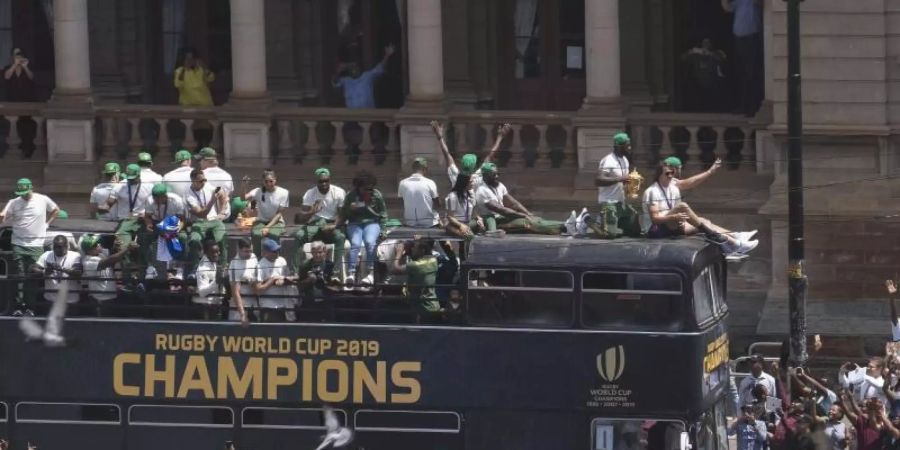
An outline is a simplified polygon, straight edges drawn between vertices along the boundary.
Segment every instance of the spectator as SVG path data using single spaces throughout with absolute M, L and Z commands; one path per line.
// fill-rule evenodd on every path
M 340 280 L 334 278 L 334 264 L 326 259 L 326 247 L 324 242 L 320 241 L 313 241 L 310 245 L 311 258 L 303 262 L 297 273 L 298 285 L 302 298 L 309 301 L 318 302 L 323 301 L 328 291 L 327 287 L 330 286 L 340 285 Z
M 830 411 L 831 407 L 838 399 L 836 393 L 826 387 L 827 383 L 825 380 L 818 380 L 808 375 L 803 368 L 796 368 L 797 377 L 795 379 L 807 392 L 808 396 L 814 399 L 817 406 L 824 412 Z
M 740 397 L 739 400 L 740 404 L 743 405 L 753 402 L 753 398 L 752 389 L 757 385 L 761 384 L 766 388 L 768 393 L 776 393 L 776 385 L 774 377 L 764 372 L 763 369 L 764 359 L 759 355 L 754 355 L 751 360 L 750 375 L 744 378 L 741 382 L 738 389 Z
M 122 260 L 127 252 L 137 250 L 137 243 L 131 242 L 128 247 L 122 246 L 120 241 L 116 240 L 111 255 L 103 257 L 99 236 L 94 234 L 86 234 L 82 239 L 80 245 L 84 255 L 83 260 L 83 275 L 88 281 L 88 298 L 91 304 L 96 306 L 97 316 L 108 316 L 107 304 L 116 298 L 116 281 L 113 267 Z
M 56 203 L 48 197 L 34 192 L 32 182 L 25 177 L 17 181 L 15 193 L 16 198 L 8 201 L 0 215 L 0 222 L 10 222 L 12 230 L 11 242 L 17 274 L 24 277 L 41 256 L 44 250 L 44 242 L 47 229 L 57 217 L 60 211 Z M 11 315 L 15 316 L 34 316 L 35 290 L 31 283 L 24 281 L 17 287 L 16 308 Z
M 368 71 L 360 73 L 359 63 L 344 63 L 338 65 L 336 74 L 332 78 L 333 87 L 342 89 L 345 101 L 345 107 L 354 109 L 365 108 L 375 108 L 374 87 L 375 80 L 383 74 L 386 62 L 395 51 L 393 44 L 384 48 L 384 55 L 381 61 Z
M 423 314 L 433 314 L 441 312 L 441 307 L 435 292 L 435 287 L 438 268 L 438 260 L 432 253 L 434 242 L 430 239 L 418 239 L 412 242 L 397 244 L 395 256 L 392 260 L 392 272 L 396 274 L 402 274 L 407 276 L 407 285 L 404 289 L 407 297 L 411 302 L 418 315 L 420 321 Z M 404 256 L 407 257 L 406 264 L 400 263 Z
M 162 175 L 152 170 L 153 163 L 151 154 L 146 152 L 140 152 L 138 155 L 138 159 L 137 163 L 141 170 L 141 177 L 142 183 L 146 183 L 154 185 L 163 181 Z
M 455 179 L 456 183 L 445 199 L 446 209 L 446 231 L 450 234 L 468 239 L 473 238 L 475 234 L 485 231 L 485 225 L 483 220 L 476 211 L 476 205 L 473 190 L 473 177 L 465 167 Z
M 727 58 L 724 52 L 714 48 L 711 39 L 704 37 L 700 47 L 694 47 L 683 54 L 680 59 L 688 67 L 688 101 L 692 102 L 693 109 L 702 112 L 716 112 L 721 111 L 722 107 L 724 73 L 723 66 Z
M 706 171 L 685 179 L 678 179 L 677 175 L 682 167 L 681 159 L 673 156 L 665 159 L 658 165 L 653 183 L 646 189 L 643 199 L 643 232 L 650 238 L 663 238 L 681 235 L 691 235 L 702 232 L 711 240 L 721 245 L 725 253 L 734 254 L 745 254 L 758 246 L 758 241 L 751 239 L 756 232 L 735 233 L 718 226 L 706 219 L 698 216 L 688 204 L 682 201 L 681 191 L 692 189 L 706 180 L 720 168 L 721 160 L 717 159 L 713 165 Z
M 192 300 L 196 305 L 200 305 L 200 318 L 203 320 L 214 320 L 218 319 L 221 311 L 223 290 L 220 281 L 221 280 L 220 267 L 217 263 L 220 258 L 220 247 L 216 241 L 210 239 L 203 242 L 203 256 L 198 265 L 196 271 L 196 290 Z
M 599 172 L 595 180 L 598 190 L 598 202 L 601 209 L 599 226 L 594 228 L 600 237 L 608 238 L 620 237 L 623 233 L 632 236 L 639 236 L 640 232 L 638 216 L 633 207 L 626 203 L 625 186 L 629 184 L 631 140 L 627 133 L 618 133 L 613 138 L 613 151 L 602 159 L 599 164 Z
M 184 57 L 183 66 L 175 68 L 174 75 L 174 85 L 179 94 L 179 105 L 184 106 L 213 106 L 213 102 L 209 88 L 209 86 L 215 79 L 215 74 L 208 69 L 202 60 L 198 58 L 195 49 L 184 49 Z
M 175 153 L 175 162 L 179 166 L 163 175 L 163 180 L 168 186 L 170 192 L 182 198 L 186 196 L 190 190 L 191 182 L 190 174 L 193 170 L 191 165 L 192 159 L 191 153 L 188 150 L 182 149 Z
M 477 167 L 477 156 L 471 153 L 463 155 L 460 161 L 461 170 L 450 153 L 446 140 L 445 135 L 446 130 L 444 125 L 437 121 L 432 121 L 431 126 L 440 143 L 447 167 L 450 186 L 455 186 L 457 181 L 457 177 L 461 171 L 468 173 L 472 177 L 473 185 L 472 189 L 476 189 L 482 185 L 482 172 L 480 167 Z M 492 162 L 504 139 L 512 130 L 512 125 L 505 123 L 497 128 L 495 141 L 488 154 L 484 159 L 482 164 Z
M 815 424 L 812 418 L 806 414 L 802 414 L 797 420 L 796 430 L 792 446 L 790 448 L 793 450 L 817 450 L 823 448 L 819 446 L 820 440 L 819 438 L 821 433 L 814 429 Z
M 830 444 L 830 450 L 846 450 L 848 446 L 848 438 L 846 425 L 843 421 L 844 417 L 844 412 L 842 407 L 837 404 L 833 404 L 827 411 L 827 417 L 824 423 L 824 432 Z
M 259 301 L 261 309 L 261 321 L 268 322 L 295 321 L 296 317 L 293 310 L 296 304 L 297 293 L 292 284 L 296 283 L 297 278 L 289 276 L 286 260 L 278 254 L 281 247 L 277 241 L 265 237 L 262 241 L 263 257 L 258 263 L 256 292 L 260 296 Z
M 353 178 L 353 189 L 347 193 L 336 222 L 337 228 L 347 223 L 347 232 L 351 245 L 347 276 L 344 281 L 345 286 L 351 286 L 356 283 L 357 265 L 359 261 L 360 248 L 364 243 L 366 251 L 366 264 L 368 268 L 366 276 L 361 280 L 361 284 L 371 286 L 374 282 L 374 271 L 376 256 L 376 247 L 384 229 L 387 213 L 385 202 L 381 193 L 375 187 L 377 180 L 371 173 L 362 170 Z
M 141 231 L 145 214 L 151 195 L 152 185 L 143 183 L 140 177 L 140 167 L 135 164 L 130 164 L 126 167 L 125 176 L 126 182 L 117 185 L 108 203 L 115 208 L 114 216 L 120 221 L 115 233 L 124 247 L 130 247 L 130 244 Z M 124 276 L 129 278 L 133 263 L 144 265 L 144 258 L 148 251 L 149 243 L 144 240 L 139 240 L 138 261 L 134 260 L 132 252 L 127 253 L 123 263 L 125 267 Z
M 741 416 L 731 426 L 729 430 L 729 435 L 736 435 L 737 450 L 761 450 L 765 449 L 769 434 L 767 431 L 765 422 L 758 420 L 754 414 L 754 410 L 753 405 L 750 404 L 741 406 Z
M 839 382 L 843 388 L 851 391 L 858 402 L 863 402 L 871 398 L 877 398 L 883 405 L 887 403 L 887 399 L 883 391 L 883 387 L 885 380 L 882 376 L 882 371 L 884 367 L 884 360 L 880 357 L 870 357 L 867 366 L 864 368 L 848 362 L 843 364 L 839 371 Z
M 94 187 L 90 196 L 90 217 L 98 220 L 109 221 L 116 221 L 117 219 L 111 211 L 108 201 L 119 183 L 120 167 L 116 162 L 108 162 L 104 165 L 103 172 L 104 181 Z
M 215 150 L 210 147 L 203 147 L 194 158 L 199 160 L 199 166 L 207 177 L 210 184 L 214 187 L 221 187 L 224 192 L 230 197 L 234 191 L 233 177 L 228 172 L 220 167 Z
M 208 184 L 204 172 L 199 169 L 194 169 L 191 173 L 192 184 L 188 194 L 184 199 L 187 206 L 190 224 L 189 243 L 189 252 L 188 259 L 193 266 L 199 258 L 202 244 L 206 239 L 211 239 L 219 245 L 220 250 L 218 254 L 219 259 L 218 264 L 223 267 L 227 261 L 226 253 L 223 249 L 225 242 L 225 228 L 223 220 L 230 216 L 230 205 L 226 193 L 219 187 L 215 188 Z
M 231 298 L 229 312 L 229 320 L 239 320 L 243 326 L 249 325 L 249 314 L 247 306 L 255 309 L 259 307 L 258 299 L 256 295 L 258 261 L 252 250 L 252 244 L 248 238 L 240 238 L 237 243 L 237 254 L 230 264 L 229 269 L 229 277 L 231 284 Z
M 420 157 L 413 160 L 413 174 L 400 182 L 398 189 L 398 197 L 402 199 L 404 210 L 404 225 L 415 228 L 432 228 L 439 225 L 439 217 L 440 201 L 436 185 L 433 180 L 427 177 L 428 171 L 428 160 Z
M 722 7 L 726 12 L 734 14 L 733 31 L 735 38 L 736 70 L 740 84 L 739 88 L 740 100 L 737 112 L 744 114 L 749 117 L 754 115 L 758 109 L 762 100 L 764 88 L 763 82 L 762 17 L 762 9 L 761 0 L 721 0 Z
M 329 169 L 324 167 L 315 170 L 314 174 L 317 180 L 317 184 L 305 192 L 302 198 L 301 212 L 298 213 L 295 222 L 301 225 L 294 236 L 296 241 L 297 249 L 294 263 L 297 270 L 305 263 L 306 253 L 303 249 L 304 244 L 315 241 L 333 244 L 333 256 L 332 261 L 338 265 L 338 275 L 343 281 L 343 261 L 346 239 L 344 233 L 335 226 L 338 213 L 346 197 L 346 192 L 341 188 L 331 183 L 331 173 Z
M 3 70 L 6 92 L 6 101 L 13 102 L 36 102 L 37 98 L 33 73 L 29 67 L 29 61 L 20 48 L 13 48 L 12 53 L 12 61 Z M 27 156 L 34 151 L 34 140 L 37 134 L 37 123 L 29 116 L 20 116 L 16 123 L 17 132 L 21 140 L 21 146 Z
M 258 216 L 252 228 L 251 233 L 255 253 L 261 253 L 260 242 L 264 237 L 278 242 L 283 234 L 285 227 L 283 216 L 284 212 L 289 206 L 289 191 L 277 185 L 277 178 L 274 170 L 265 170 L 262 177 L 263 185 L 250 191 L 244 196 L 244 200 L 252 200 L 257 204 Z
M 46 328 L 42 337 L 45 344 L 49 346 L 65 346 L 65 340 L 62 335 L 63 322 L 66 315 L 67 305 L 72 304 L 77 304 L 79 300 L 80 283 L 77 279 L 81 276 L 82 271 L 81 258 L 80 254 L 69 250 L 68 240 L 65 236 L 59 235 L 53 239 L 52 250 L 42 254 L 31 270 L 34 274 L 42 274 L 45 281 L 45 289 L 44 298 L 52 304 L 48 316 Z
M 502 229 L 508 232 L 520 232 L 551 235 L 559 235 L 564 229 L 562 222 L 546 220 L 534 215 L 513 197 L 509 193 L 506 187 L 499 180 L 499 176 L 496 165 L 492 163 L 484 163 L 481 168 L 484 180 L 484 184 L 477 189 L 475 195 L 476 209 L 484 221 L 486 230 L 491 231 Z
M 872 398 L 865 400 L 865 411 L 860 410 L 853 395 L 844 394 L 840 397 L 847 416 L 856 429 L 857 450 L 882 450 L 885 444 L 890 442 L 891 438 L 895 439 L 900 438 L 900 432 L 888 419 L 884 410 L 884 406 L 878 398 Z

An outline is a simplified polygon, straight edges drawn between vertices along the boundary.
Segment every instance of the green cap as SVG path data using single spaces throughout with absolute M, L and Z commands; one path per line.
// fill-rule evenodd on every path
M 488 173 L 497 172 L 497 165 L 491 162 L 487 162 L 482 165 L 481 169 L 483 173 Z
M 247 201 L 240 197 L 234 197 L 231 201 L 231 209 L 233 213 L 239 213 L 247 207 L 248 203 Z
M 428 167 L 428 161 L 426 158 L 422 157 L 418 157 L 413 160 L 413 166 L 416 167 L 424 168 Z
M 141 167 L 136 164 L 130 164 L 126 166 L 125 175 L 125 179 L 130 180 L 138 178 L 140 175 Z
M 33 186 L 31 180 L 27 178 L 22 178 L 17 181 L 15 195 L 19 196 L 23 196 L 28 194 L 32 192 Z
M 682 167 L 682 161 L 677 157 L 675 156 L 671 156 L 663 160 L 663 164 L 668 166 L 675 167 L 679 168 Z
M 331 174 L 330 170 L 329 169 L 324 167 L 320 167 L 314 171 L 315 176 L 320 177 L 324 175 L 325 176 L 330 176 Z
M 145 163 L 152 164 L 152 155 L 146 152 L 142 152 L 138 154 L 138 162 L 141 163 Z
M 469 175 L 473 174 L 476 170 L 477 160 L 477 155 L 469 153 L 462 156 L 460 163 L 460 172 L 465 175 Z
M 175 162 L 178 163 L 188 160 L 192 160 L 192 154 L 187 150 L 183 149 L 176 152 L 175 157 Z
M 118 174 L 120 171 L 120 167 L 118 163 L 114 162 L 107 162 L 103 167 L 103 174 Z
M 214 159 L 217 157 L 216 152 L 213 148 L 209 147 L 204 147 L 193 157 L 196 159 Z
M 613 141 L 615 145 L 623 145 L 628 144 L 631 142 L 630 138 L 627 133 L 621 132 L 622 133 L 618 133 L 613 137 Z
M 166 184 L 162 183 L 157 183 L 152 187 L 151 191 L 151 195 L 155 197 L 156 196 L 165 196 L 168 192 L 168 187 Z
M 59 210 L 58 214 L 57 215 L 57 219 L 67 219 L 69 216 L 66 210 Z
M 81 249 L 83 252 L 87 252 L 99 245 L 100 241 L 99 237 L 95 234 L 89 233 L 82 236 L 80 244 Z

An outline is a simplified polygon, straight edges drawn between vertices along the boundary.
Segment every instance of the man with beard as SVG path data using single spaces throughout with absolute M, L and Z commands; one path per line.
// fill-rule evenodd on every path
M 618 237 L 624 234 L 631 236 L 636 236 L 640 234 L 638 218 L 635 209 L 626 203 L 625 186 L 629 183 L 631 142 L 629 136 L 625 133 L 618 133 L 613 138 L 613 151 L 602 159 L 599 164 L 599 172 L 595 180 L 595 184 L 598 188 L 598 200 L 601 218 L 597 232 L 603 237 Z
M 479 215 L 483 218 L 487 231 L 495 231 L 499 229 L 509 232 L 529 233 L 551 235 L 559 235 L 564 229 L 562 222 L 546 220 L 534 215 L 512 196 L 508 192 L 507 188 L 499 180 L 496 164 L 486 163 L 481 166 L 484 184 L 478 187 L 475 194 L 476 208 Z

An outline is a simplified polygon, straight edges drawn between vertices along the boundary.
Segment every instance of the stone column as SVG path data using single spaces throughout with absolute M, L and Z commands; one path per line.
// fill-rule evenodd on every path
M 408 172 L 412 160 L 417 157 L 424 157 L 430 160 L 434 167 L 441 167 L 443 163 L 438 144 L 428 124 L 431 119 L 445 120 L 443 50 L 441 7 L 441 0 L 408 0 L 407 5 L 407 28 L 406 32 L 408 52 L 407 58 L 409 74 L 409 94 L 402 112 L 396 117 L 401 126 L 401 159 L 403 166 L 402 173 Z
M 88 0 L 54 0 L 53 5 L 55 73 L 56 86 L 54 92 L 54 96 L 89 96 L 91 92 L 90 67 L 90 53 L 88 29 Z
M 262 164 L 270 164 L 271 158 L 269 131 L 271 119 L 268 109 L 271 103 L 267 90 L 265 26 L 265 2 L 260 0 L 230 0 L 233 87 L 228 103 L 221 112 L 225 164 L 231 166 L 258 166 Z

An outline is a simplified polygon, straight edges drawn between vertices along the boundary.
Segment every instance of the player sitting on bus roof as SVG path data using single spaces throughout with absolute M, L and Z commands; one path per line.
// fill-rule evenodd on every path
M 125 176 L 126 183 L 118 184 L 111 194 L 108 204 L 114 208 L 113 216 L 120 221 L 114 234 L 122 241 L 123 246 L 127 247 L 143 231 L 143 218 L 145 214 L 147 205 L 151 196 L 152 185 L 148 183 L 143 183 L 140 177 L 141 169 L 137 164 L 130 164 L 126 167 Z M 149 241 L 138 239 L 139 252 L 127 252 L 123 261 L 123 277 L 129 278 L 135 264 L 144 267 L 146 263 L 145 259 Z
M 377 257 L 377 242 L 384 237 L 387 211 L 384 199 L 380 191 L 375 188 L 377 181 L 374 175 L 366 171 L 359 171 L 353 179 L 353 189 L 347 193 L 344 201 L 339 211 L 335 226 L 340 227 L 346 223 L 347 227 L 347 232 L 351 245 L 348 264 L 347 276 L 344 281 L 345 286 L 351 286 L 356 283 L 357 265 L 359 261 L 360 248 L 364 245 L 366 250 L 366 261 L 367 275 L 359 282 L 363 286 L 372 286 L 374 282 L 374 270 Z
M 481 168 L 485 183 L 478 187 L 475 194 L 476 208 L 484 221 L 487 231 L 495 231 L 499 229 L 509 232 L 529 233 L 551 235 L 558 235 L 565 231 L 564 223 L 557 221 L 546 220 L 534 215 L 512 196 L 508 192 L 507 188 L 499 180 L 499 175 L 496 165 L 492 163 L 484 163 Z
M 188 246 L 189 250 L 188 260 L 190 265 L 187 271 L 188 274 L 192 272 L 199 259 L 203 241 L 210 239 L 214 240 L 219 245 L 220 249 L 218 264 L 223 267 L 227 261 L 225 246 L 225 228 L 223 220 L 230 216 L 230 203 L 226 191 L 220 187 L 214 187 L 208 183 L 205 173 L 199 169 L 194 169 L 191 173 L 191 186 L 184 200 L 187 207 L 190 225 Z
M 90 197 L 90 218 L 106 221 L 115 221 L 116 219 L 110 210 L 110 206 L 107 202 L 116 186 L 120 184 L 120 167 L 118 163 L 114 162 L 107 162 L 103 168 L 103 175 L 104 181 L 95 186 L 92 190 Z
M 447 167 L 448 175 L 451 187 L 456 185 L 458 175 L 463 172 L 469 173 L 472 178 L 473 185 L 473 189 L 477 189 L 482 183 L 482 169 L 477 165 L 478 159 L 477 155 L 470 153 L 463 155 L 458 166 L 450 152 L 445 138 L 446 126 L 437 121 L 432 121 L 430 124 L 439 142 Z M 512 126 L 508 122 L 497 127 L 494 143 L 488 153 L 483 159 L 482 164 L 492 162 L 501 145 L 503 140 L 512 130 Z
M 681 191 L 692 189 L 707 179 L 719 169 L 722 163 L 718 158 L 709 169 L 701 173 L 685 179 L 678 179 L 682 165 L 681 159 L 673 156 L 665 159 L 659 163 L 653 183 L 646 189 L 643 199 L 643 210 L 642 227 L 648 238 L 660 238 L 703 233 L 711 240 L 721 245 L 726 254 L 745 254 L 757 247 L 758 241 L 751 239 L 757 231 L 743 232 L 733 232 L 716 225 L 704 218 L 698 216 L 688 204 L 682 200 Z
M 69 250 L 68 238 L 57 234 L 52 241 L 52 250 L 43 253 L 31 269 L 32 273 L 43 274 L 45 282 L 45 289 L 44 298 L 50 302 L 54 302 L 60 294 L 61 285 L 66 283 L 65 302 L 69 304 L 79 303 L 80 283 L 77 279 L 82 273 L 81 255 L 77 252 Z
M 396 244 L 395 258 L 391 262 L 391 271 L 396 274 L 405 274 L 407 278 L 407 284 L 404 289 L 405 295 L 411 302 L 418 315 L 417 321 L 422 321 L 422 314 L 431 315 L 442 311 L 434 287 L 437 281 L 438 267 L 438 259 L 431 253 L 435 242 L 430 239 L 416 239 L 416 240 Z M 403 262 L 405 256 L 407 262 Z
M 173 216 L 177 218 L 177 223 L 175 233 L 181 243 L 187 242 L 187 234 L 183 231 L 186 212 L 183 198 L 169 191 L 169 185 L 162 183 L 156 183 L 151 190 L 151 197 L 147 205 L 144 219 L 145 231 L 142 235 L 142 239 L 146 239 L 149 244 L 147 248 L 148 252 L 145 256 L 149 265 L 153 266 L 159 277 L 163 279 L 173 259 L 161 246 L 166 247 L 166 242 L 160 237 L 160 233 L 169 231 L 158 228 L 158 224 L 163 223 L 168 217 Z
M 445 230 L 452 235 L 462 237 L 468 240 L 474 238 L 475 234 L 484 231 L 485 227 L 483 220 L 476 210 L 473 175 L 468 169 L 464 168 L 458 174 L 451 192 L 446 196 L 445 203 L 446 208 L 445 215 Z
M 204 254 L 200 261 L 195 273 L 196 279 L 196 290 L 192 300 L 194 304 L 198 305 L 200 320 L 218 320 L 221 311 L 223 286 L 220 280 L 219 266 L 217 262 L 220 257 L 220 249 L 216 240 L 208 239 L 203 242 Z
M 320 241 L 313 241 L 310 245 L 311 258 L 305 260 L 298 270 L 297 274 L 298 286 L 301 296 L 305 300 L 315 302 L 319 302 L 323 301 L 330 291 L 334 291 L 340 288 L 341 281 L 334 277 L 334 263 L 327 260 L 327 248 L 324 242 Z
M 84 254 L 82 261 L 84 278 L 88 280 L 88 298 L 90 303 L 96 306 L 96 314 L 101 317 L 108 315 L 107 304 L 111 301 L 116 299 L 117 293 L 114 266 L 123 259 L 127 252 L 137 250 L 138 245 L 132 241 L 126 246 L 118 239 L 114 242 L 112 254 L 104 257 L 99 236 L 91 233 L 82 236 L 80 246 Z
M 412 175 L 400 181 L 398 188 L 398 197 L 402 199 L 404 211 L 403 224 L 408 227 L 419 228 L 433 228 L 439 225 L 440 198 L 435 182 L 428 177 L 428 159 L 421 157 L 416 157 L 412 164 L 413 171 Z
M 333 256 L 332 260 L 338 262 L 338 277 L 343 277 L 343 260 L 346 237 L 342 231 L 335 226 L 339 208 L 343 205 L 346 195 L 345 190 L 331 183 L 331 173 L 328 168 L 322 167 L 315 170 L 316 185 L 305 192 L 303 196 L 301 210 L 295 217 L 295 223 L 302 224 L 294 235 L 297 247 L 294 259 L 294 267 L 299 273 L 299 268 L 305 263 L 306 253 L 303 248 L 305 244 L 314 241 L 320 241 L 333 245 Z
M 260 296 L 259 301 L 261 309 L 261 321 L 268 322 L 295 321 L 296 317 L 294 311 L 297 297 L 296 286 L 297 276 L 289 276 L 287 261 L 278 253 L 282 246 L 276 241 L 265 237 L 262 241 L 262 258 L 258 261 L 256 294 Z
M 267 238 L 278 242 L 284 232 L 285 224 L 283 215 L 288 207 L 290 194 L 288 190 L 277 185 L 277 177 L 274 170 L 268 169 L 262 172 L 262 186 L 252 189 L 242 197 L 256 205 L 257 217 L 251 229 L 251 237 L 255 253 L 262 253 L 261 240 Z

